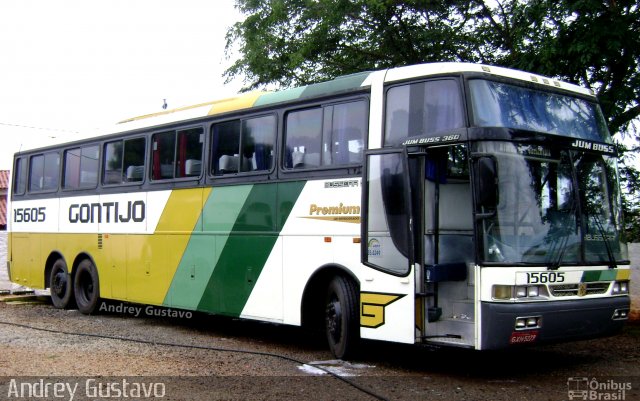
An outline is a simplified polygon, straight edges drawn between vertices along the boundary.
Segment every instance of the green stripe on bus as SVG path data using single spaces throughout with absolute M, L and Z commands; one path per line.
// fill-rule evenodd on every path
M 281 91 L 262 94 L 256 101 L 253 105 L 253 107 L 261 106 L 283 102 L 298 99 L 306 87 L 302 86 L 304 87 L 293 88 Z
M 291 183 L 259 184 L 254 185 L 239 214 L 233 229 L 222 250 L 207 284 L 197 309 L 234 316 L 240 315 L 266 262 L 277 240 L 279 233 L 304 186 L 305 182 L 289 182 Z
M 617 271 L 615 270 L 601 270 L 599 271 L 587 271 L 583 272 L 583 275 L 581 281 L 582 282 L 609 281 L 613 281 L 616 279 Z
M 196 309 L 202 297 L 204 290 L 223 249 L 236 222 L 241 209 L 250 193 L 253 185 L 243 185 L 239 186 L 228 186 L 213 189 L 205 203 L 196 227 L 202 227 L 203 232 L 195 231 L 191 237 L 172 280 L 170 287 L 164 299 L 163 305 L 192 309 Z
M 365 80 L 371 73 L 369 72 L 363 72 L 339 77 L 333 80 L 319 83 L 307 86 L 301 95 L 301 97 L 312 97 L 324 95 L 331 93 L 335 93 L 343 91 L 358 89 Z

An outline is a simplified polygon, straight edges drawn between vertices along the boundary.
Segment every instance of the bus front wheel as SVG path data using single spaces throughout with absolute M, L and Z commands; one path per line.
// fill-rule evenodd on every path
M 91 260 L 85 259 L 77 266 L 74 278 L 74 291 L 77 305 L 80 312 L 87 315 L 95 313 L 98 305 L 99 297 L 99 282 L 97 270 Z
M 73 301 L 73 284 L 71 280 L 71 276 L 69 275 L 67 265 L 63 259 L 57 259 L 52 267 L 49 278 L 51 298 L 53 304 L 55 308 L 62 309 L 69 307 Z
M 359 340 L 358 303 L 358 295 L 356 285 L 352 280 L 341 276 L 336 276 L 329 284 L 326 297 L 325 318 L 325 325 L 327 338 L 330 349 L 337 358 L 342 359 L 352 356 Z

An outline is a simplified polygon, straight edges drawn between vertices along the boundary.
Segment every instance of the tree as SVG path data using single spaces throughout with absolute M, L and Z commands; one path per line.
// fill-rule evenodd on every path
M 245 20 L 234 25 L 227 33 L 227 52 L 238 49 L 240 56 L 225 73 L 226 77 L 245 76 L 246 90 L 270 86 L 287 87 L 312 83 L 359 71 L 434 61 L 461 61 L 478 62 L 515 68 L 550 76 L 591 88 L 598 96 L 611 131 L 620 139 L 640 117 L 640 0 L 451 0 L 447 1 L 427 0 L 391 1 L 387 0 L 237 0 L 237 6 L 246 16 Z M 634 193 L 638 181 L 629 168 L 630 175 L 626 179 Z M 638 208 L 637 202 L 627 203 L 627 207 Z

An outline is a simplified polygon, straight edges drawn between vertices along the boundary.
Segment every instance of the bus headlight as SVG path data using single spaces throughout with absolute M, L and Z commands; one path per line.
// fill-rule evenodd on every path
M 627 281 L 616 281 L 613 283 L 612 294 L 612 295 L 627 294 L 629 293 L 629 282 Z
M 538 286 L 519 286 L 517 287 L 516 288 L 516 294 L 517 298 L 534 298 L 539 297 L 540 293 L 540 287 Z
M 493 298 L 497 300 L 508 300 L 512 298 L 512 293 L 513 287 L 509 285 L 494 285 L 493 288 Z
M 517 299 L 538 298 L 547 296 L 547 292 L 544 286 L 521 286 L 499 285 L 494 285 L 493 287 L 492 296 L 494 300 L 506 300 Z

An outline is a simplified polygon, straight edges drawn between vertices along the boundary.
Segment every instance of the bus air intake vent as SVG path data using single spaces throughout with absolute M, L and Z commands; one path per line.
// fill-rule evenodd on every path
M 580 288 L 580 284 L 552 285 L 550 285 L 551 294 L 555 297 L 560 297 L 569 296 L 605 294 L 609 290 L 610 283 L 606 282 L 597 282 L 593 283 L 586 283 L 582 293 L 581 294 Z

